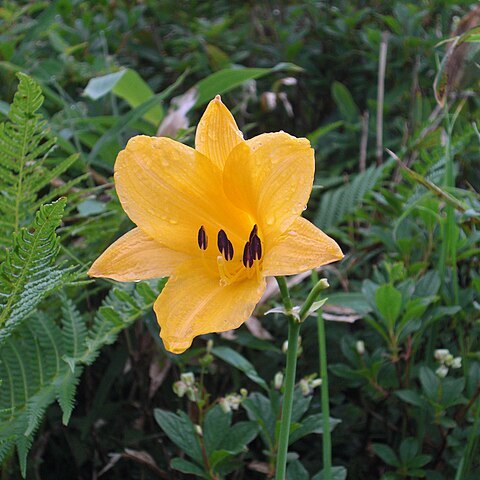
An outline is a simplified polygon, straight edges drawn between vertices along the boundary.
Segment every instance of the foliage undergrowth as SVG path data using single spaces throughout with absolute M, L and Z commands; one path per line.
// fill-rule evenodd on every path
M 202 337 L 181 357 L 164 351 L 151 307 L 165 280 L 120 286 L 108 281 L 87 282 L 86 269 L 104 248 L 131 227 L 120 207 L 112 182 L 114 157 L 132 135 L 162 132 L 192 145 L 196 120 L 211 97 L 220 92 L 249 136 L 278 129 L 309 138 L 316 150 L 317 178 L 307 216 L 341 243 L 346 256 L 340 264 L 322 269 L 331 284 L 324 310 L 327 327 L 334 479 L 387 479 L 473 480 L 479 477 L 480 391 L 479 158 L 478 33 L 474 30 L 447 54 L 452 35 L 461 35 L 480 23 L 480 12 L 463 1 L 389 2 L 295 2 L 278 4 L 233 2 L 80 2 L 65 0 L 53 2 L 5 2 L 0 11 L 0 93 L 0 381 L 0 454 L 3 478 L 121 478 L 158 478 L 257 479 L 273 477 L 278 436 L 286 322 L 279 314 L 262 314 L 280 301 L 275 291 L 257 309 L 257 319 L 230 335 Z M 321 406 L 316 379 L 318 358 L 314 317 L 303 325 L 287 479 L 323 479 Z M 383 100 L 377 96 L 381 44 L 386 48 Z M 311 280 L 297 278 L 292 290 L 293 300 L 304 298 Z M 183 114 L 167 125 L 175 105 Z

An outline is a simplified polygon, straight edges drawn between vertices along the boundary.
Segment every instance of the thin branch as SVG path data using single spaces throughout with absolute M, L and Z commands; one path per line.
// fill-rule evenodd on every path
M 363 114 L 361 124 L 362 128 L 361 133 L 360 149 L 359 168 L 360 173 L 365 171 L 366 169 L 367 150 L 368 142 L 369 120 L 369 113 L 367 109 Z
M 377 137 L 376 150 L 377 164 L 380 165 L 383 163 L 383 119 L 384 101 L 385 75 L 388 44 L 389 33 L 385 31 L 382 34 L 379 57 L 378 75 L 377 94 L 377 114 L 376 131 Z

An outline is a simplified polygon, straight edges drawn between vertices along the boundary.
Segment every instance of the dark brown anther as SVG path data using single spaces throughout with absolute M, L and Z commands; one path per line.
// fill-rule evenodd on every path
M 220 230 L 218 233 L 217 243 L 219 251 L 224 257 L 227 261 L 233 259 L 234 253 L 233 245 L 227 236 L 224 230 Z
M 254 260 L 260 260 L 262 256 L 262 247 L 260 238 L 255 234 L 250 241 L 251 245 L 250 249 L 251 247 L 252 256 Z
M 208 243 L 208 239 L 204 226 L 202 225 L 199 230 L 198 233 L 198 245 L 200 249 L 205 250 L 207 249 Z
M 254 260 L 251 247 L 251 243 L 249 242 L 248 241 L 245 245 L 243 255 L 243 263 L 246 268 L 250 268 L 253 266 Z
M 252 229 L 249 236 L 249 242 L 252 242 L 252 238 L 257 235 L 258 229 L 257 225 L 255 224 Z

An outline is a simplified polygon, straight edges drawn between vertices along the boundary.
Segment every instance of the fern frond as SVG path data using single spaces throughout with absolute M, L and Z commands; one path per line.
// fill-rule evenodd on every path
M 372 191 L 380 179 L 381 179 L 387 164 L 380 166 L 371 166 L 366 171 L 356 175 L 352 182 L 332 190 L 327 191 L 322 196 L 320 204 L 315 215 L 314 222 L 319 228 L 328 229 L 340 223 L 347 215 L 352 213 L 361 205 L 368 193 Z
M 12 250 L 8 251 L 6 261 L 0 266 L 0 346 L 13 329 L 17 327 L 45 296 L 63 284 L 71 275 L 71 270 L 55 265 L 55 261 L 59 247 L 58 237 L 55 231 L 60 224 L 65 206 L 66 200 L 61 199 L 56 202 L 42 207 L 37 213 L 34 221 L 30 228 L 23 228 L 14 238 L 14 245 Z
M 139 316 L 152 307 L 158 295 L 158 293 L 163 287 L 166 281 L 160 280 L 156 286 L 148 282 L 139 283 L 136 288 L 132 285 L 126 285 L 121 287 L 113 288 L 109 293 L 101 306 L 98 310 L 86 340 L 86 349 L 80 361 L 85 364 L 91 364 L 99 354 L 99 349 L 105 345 L 113 343 L 121 331 L 131 325 Z
M 44 163 L 49 154 L 55 145 L 55 138 L 50 138 L 46 122 L 38 112 L 43 102 L 43 97 L 40 87 L 27 75 L 19 73 L 18 77 L 20 82 L 8 115 L 8 120 L 0 125 L 0 217 L 2 221 L 0 228 L 0 261 L 5 256 L 3 247 L 10 247 L 12 243 L 12 233 L 18 233 L 21 227 L 31 222 L 34 213 L 40 204 L 59 196 L 59 190 L 55 189 L 46 193 L 42 191 L 52 180 L 62 174 L 74 163 L 78 156 L 74 155 L 62 160 L 51 170 L 46 169 Z

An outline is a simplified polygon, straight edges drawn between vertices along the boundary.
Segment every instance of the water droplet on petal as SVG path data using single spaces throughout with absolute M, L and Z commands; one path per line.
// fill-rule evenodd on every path
M 275 216 L 271 215 L 269 215 L 268 217 L 267 215 L 266 221 L 267 225 L 271 226 L 272 225 L 275 223 Z

